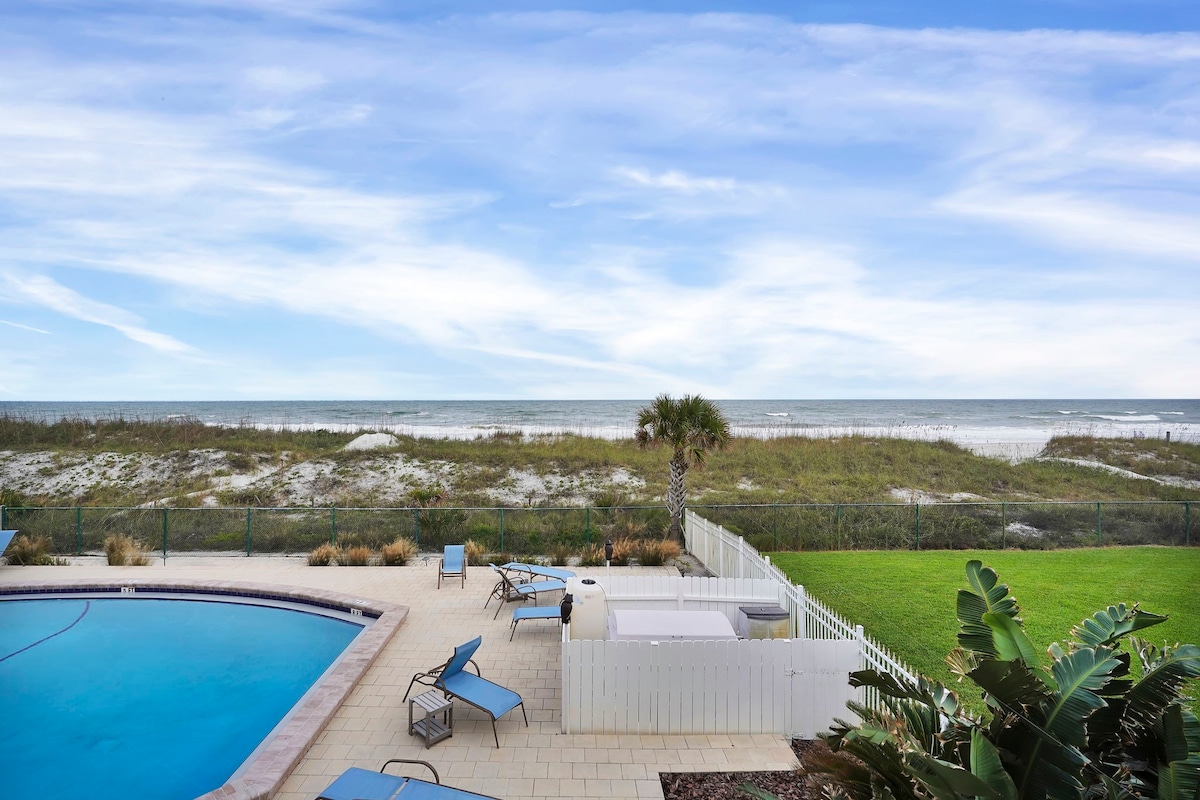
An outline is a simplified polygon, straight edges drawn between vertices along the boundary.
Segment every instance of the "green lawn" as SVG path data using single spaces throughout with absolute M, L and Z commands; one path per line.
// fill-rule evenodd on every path
M 812 595 L 855 624 L 863 625 L 866 633 L 926 676 L 948 683 L 952 680 L 943 658 L 955 646 L 958 626 L 955 614 L 957 589 L 966 588 L 964 568 L 967 560 L 978 559 L 995 570 L 1019 603 L 1026 630 L 1041 652 L 1053 641 L 1067 641 L 1073 626 L 1108 604 L 1138 602 L 1145 611 L 1169 615 L 1169 621 L 1141 633 L 1149 640 L 1200 644 L 1200 548 L 1135 547 L 1047 551 L 864 551 L 771 553 L 771 560 Z

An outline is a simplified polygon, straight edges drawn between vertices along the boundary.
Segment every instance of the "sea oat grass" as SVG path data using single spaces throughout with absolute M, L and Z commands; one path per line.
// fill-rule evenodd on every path
M 472 539 L 468 539 L 464 545 L 464 552 L 468 566 L 483 566 L 487 564 L 486 557 L 486 547 L 481 543 Z
M 308 556 L 308 564 L 311 566 L 329 566 L 337 559 L 341 552 L 339 548 L 332 544 L 328 543 L 324 543 L 311 551 Z
M 406 537 L 400 537 L 381 548 L 381 555 L 382 563 L 386 566 L 405 566 L 409 560 L 416 557 L 418 553 L 417 545 L 413 540 Z
M 365 566 L 369 565 L 372 555 L 372 551 L 367 546 L 353 546 L 343 550 L 337 559 L 339 564 L 345 566 Z
M 37 566 L 53 565 L 57 566 L 66 565 L 66 561 L 48 554 L 52 540 L 47 536 L 37 536 L 17 535 L 12 539 L 4 553 L 10 565 Z

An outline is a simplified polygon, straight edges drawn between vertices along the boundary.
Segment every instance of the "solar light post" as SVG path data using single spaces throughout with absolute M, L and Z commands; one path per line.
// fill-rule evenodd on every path
M 609 576 L 613 554 L 613 542 L 611 538 L 606 538 L 604 545 L 604 549 L 606 564 L 606 577 Z

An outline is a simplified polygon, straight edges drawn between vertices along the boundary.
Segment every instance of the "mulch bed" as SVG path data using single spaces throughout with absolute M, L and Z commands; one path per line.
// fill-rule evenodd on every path
M 782 800 L 823 800 L 825 786 L 833 782 L 827 775 L 805 773 L 803 766 L 807 754 L 818 748 L 827 751 L 827 746 L 819 740 L 793 740 L 791 746 L 801 764 L 800 769 L 792 771 L 750 772 L 693 772 L 660 774 L 665 800 L 749 800 L 750 796 L 737 788 L 746 781 L 761 789 L 773 793 Z

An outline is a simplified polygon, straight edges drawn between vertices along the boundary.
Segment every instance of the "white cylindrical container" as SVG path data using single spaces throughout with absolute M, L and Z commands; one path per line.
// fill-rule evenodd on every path
M 607 628 L 608 612 L 606 595 L 603 589 L 595 580 L 588 578 L 571 578 L 568 582 L 567 590 L 573 597 L 573 606 L 571 614 L 570 635 L 571 640 L 600 640 L 607 639 Z

